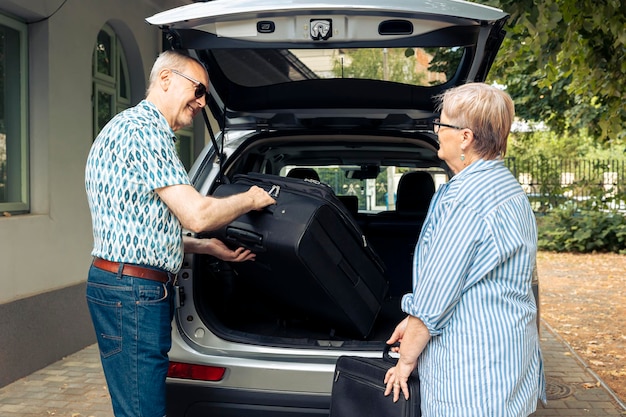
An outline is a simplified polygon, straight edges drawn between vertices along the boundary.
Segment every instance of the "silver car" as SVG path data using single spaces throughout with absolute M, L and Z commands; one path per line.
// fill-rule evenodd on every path
M 370 332 L 360 336 L 344 330 L 331 318 L 284 307 L 293 304 L 265 289 L 263 279 L 208 256 L 186 255 L 183 269 L 179 274 L 168 386 L 168 416 L 313 416 L 328 415 L 335 362 L 340 355 L 378 356 L 396 324 L 404 317 L 399 307 L 400 296 L 411 290 L 412 255 L 431 192 L 450 178 L 450 170 L 437 156 L 438 143 L 430 123 L 436 117 L 433 97 L 452 86 L 485 79 L 504 36 L 503 27 L 508 15 L 501 10 L 458 0 L 409 0 L 330 2 L 315 0 L 218 0 L 191 4 L 155 15 L 146 20 L 162 29 L 173 48 L 187 50 L 207 66 L 211 82 L 206 121 L 212 140 L 189 171 L 193 185 L 202 193 L 211 195 L 219 184 L 231 182 L 237 174 L 252 172 L 283 176 L 299 175 L 306 181 L 328 184 L 357 224 L 364 242 L 376 252 L 383 265 L 389 288 Z M 415 196 L 423 197 L 422 207 L 411 214 L 401 213 Z M 297 283 L 301 276 L 294 274 L 275 278 Z M 407 188 L 408 178 L 420 178 Z

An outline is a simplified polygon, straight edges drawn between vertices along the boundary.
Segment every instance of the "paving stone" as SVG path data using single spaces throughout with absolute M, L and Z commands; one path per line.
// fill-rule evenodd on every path
M 0 389 L 0 417 L 40 417 L 44 416 L 81 417 L 113 417 L 110 399 L 99 360 L 99 353 L 96 345 L 92 345 L 49 366 Z M 588 367 L 555 332 L 544 323 L 541 330 L 541 345 L 544 358 L 546 375 L 549 384 L 554 384 L 548 392 L 563 398 L 549 398 L 546 406 L 540 403 L 532 417 L 575 417 L 579 416 L 596 417 L 626 417 L 626 409 L 620 400 L 592 373 L 588 371 Z

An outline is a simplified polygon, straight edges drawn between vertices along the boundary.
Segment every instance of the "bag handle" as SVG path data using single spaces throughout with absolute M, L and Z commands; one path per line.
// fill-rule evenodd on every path
M 397 358 L 392 357 L 390 353 L 391 353 L 391 349 L 394 347 L 399 347 L 401 343 L 397 342 L 395 343 L 390 345 L 386 343 L 383 352 L 383 360 L 395 365 L 397 362 Z

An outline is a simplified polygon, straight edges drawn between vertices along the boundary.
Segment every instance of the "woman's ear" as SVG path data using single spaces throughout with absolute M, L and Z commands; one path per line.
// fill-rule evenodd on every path
M 473 132 L 469 129 L 463 129 L 462 134 L 462 145 L 463 149 L 464 149 L 472 144 L 474 140 L 474 136 Z

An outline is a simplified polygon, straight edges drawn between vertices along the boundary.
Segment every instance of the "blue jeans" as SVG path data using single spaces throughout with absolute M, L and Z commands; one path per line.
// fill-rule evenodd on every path
M 109 272 L 91 266 L 88 277 L 86 294 L 88 306 L 96 333 L 103 368 L 116 417 L 165 417 L 165 381 L 169 365 L 168 352 L 171 346 L 171 323 L 173 315 L 172 276 L 167 284 Z

